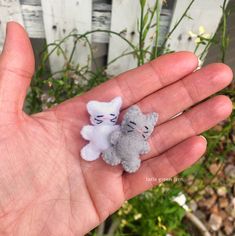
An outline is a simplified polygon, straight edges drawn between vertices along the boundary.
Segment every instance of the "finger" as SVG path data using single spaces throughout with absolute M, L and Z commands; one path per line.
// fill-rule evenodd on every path
M 157 185 L 167 179 L 171 178 L 179 173 L 193 164 L 202 156 L 206 149 L 206 142 L 205 138 L 195 136 L 188 139 L 174 147 L 169 150 L 163 154 L 157 157 L 143 162 L 139 170 L 134 174 L 129 174 L 125 173 L 123 176 L 123 187 L 126 199 L 129 199 Z
M 210 99 L 194 107 L 188 111 L 177 117 L 157 127 L 156 128 L 150 140 L 151 150 L 147 155 L 143 156 L 143 159 L 147 159 L 160 154 L 179 143 L 188 138 L 199 134 L 209 129 L 214 126 L 221 121 L 225 119 L 231 114 L 232 108 L 232 104 L 229 98 L 225 96 L 221 95 Z
M 192 53 L 188 52 L 178 52 L 175 53 L 164 55 L 151 62 L 144 65 L 135 69 L 128 71 L 106 82 L 86 93 L 83 96 L 77 97 L 69 101 L 69 105 L 73 104 L 74 105 L 78 104 L 80 109 L 80 102 L 81 98 L 86 103 L 91 100 L 95 100 L 106 101 L 111 99 L 116 96 L 122 96 L 124 104 L 123 105 L 123 109 L 137 102 L 145 97 L 150 94 L 178 80 L 187 75 L 195 70 L 198 64 L 198 60 L 196 56 Z M 72 113 L 74 109 L 74 106 L 70 106 Z
M 166 121 L 178 113 L 181 112 L 224 88 L 231 83 L 233 76 L 232 70 L 224 64 L 217 63 L 206 66 L 200 70 L 197 71 L 178 81 L 173 84 L 166 87 L 140 101 L 137 105 L 139 105 L 144 112 L 150 112 L 154 111 L 158 112 L 160 116 L 159 118 L 158 125 Z
M 18 24 L 19 23 L 11 22 L 7 24 L 6 38 L 4 46 L 3 51 L 0 57 L 0 111 L 3 113 L 14 113 L 16 114 L 22 110 L 23 105 L 27 90 L 32 76 L 34 71 L 34 58 L 32 48 L 28 37 L 23 27 Z

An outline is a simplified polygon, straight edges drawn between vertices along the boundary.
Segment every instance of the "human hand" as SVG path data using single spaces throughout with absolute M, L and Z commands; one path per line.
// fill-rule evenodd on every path
M 232 106 L 230 100 L 224 96 L 217 96 L 193 107 L 193 105 L 222 89 L 230 83 L 232 78 L 232 72 L 226 65 L 220 64 L 209 65 L 195 72 L 197 65 L 197 59 L 192 53 L 186 52 L 175 53 L 163 56 L 143 66 L 125 73 L 97 87 L 83 95 L 69 100 L 49 110 L 30 116 L 24 113 L 22 109 L 27 89 L 34 71 L 34 61 L 33 54 L 29 39 L 22 27 L 15 23 L 8 23 L 6 42 L 0 60 L 0 188 L 0 229 L 1 235 L 27 236 L 76 235 L 82 235 L 89 231 L 103 221 L 121 206 L 124 201 L 158 184 L 162 179 L 172 177 L 197 161 L 204 154 L 206 147 L 205 139 L 197 135 L 217 124 L 231 114 Z M 89 122 L 85 104 L 91 100 L 109 101 L 116 96 L 122 96 L 124 102 L 123 110 L 136 102 L 144 112 L 158 112 L 160 116 L 158 125 L 150 140 L 151 151 L 143 157 L 143 161 L 141 167 L 137 173 L 131 174 L 124 173 L 121 166 L 113 167 L 106 164 L 101 158 L 93 162 L 87 162 L 81 159 L 80 150 L 86 143 L 81 137 L 80 132 L 82 127 Z M 175 118 L 169 119 L 185 109 L 189 109 Z M 146 178 L 153 178 L 158 181 L 146 181 Z

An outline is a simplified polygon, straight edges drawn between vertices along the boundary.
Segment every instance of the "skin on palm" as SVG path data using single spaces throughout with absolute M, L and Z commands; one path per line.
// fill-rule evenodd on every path
M 156 185 L 161 179 L 172 177 L 191 165 L 202 156 L 206 148 L 206 143 L 205 139 L 197 135 L 229 116 L 232 108 L 230 100 L 224 96 L 217 96 L 190 109 L 174 119 L 170 118 L 227 86 L 232 78 L 232 72 L 226 65 L 220 64 L 209 65 L 195 72 L 197 65 L 197 59 L 192 53 L 186 52 L 175 53 L 163 56 L 143 66 L 125 73 L 97 87 L 83 95 L 69 100 L 50 110 L 29 116 L 22 111 L 23 104 L 28 86 L 34 71 L 34 59 L 32 50 L 28 37 L 21 26 L 13 22 L 8 24 L 7 36 L 3 52 L 0 58 L 0 159 L 0 229 L 1 235 L 82 235 L 89 231 L 120 207 L 124 200 L 128 199 Z M 155 130 L 150 140 L 151 146 L 151 152 L 143 157 L 143 162 L 139 171 L 134 174 L 125 174 L 120 166 L 112 167 L 104 163 L 102 158 L 90 163 L 80 159 L 80 150 L 86 143 L 80 136 L 81 127 L 90 122 L 86 110 L 86 105 L 88 101 L 96 99 L 106 101 L 121 95 L 124 101 L 122 115 L 129 106 L 137 103 L 145 113 L 155 111 L 160 114 L 159 126 Z M 155 182 L 145 180 L 153 177 L 160 180 Z

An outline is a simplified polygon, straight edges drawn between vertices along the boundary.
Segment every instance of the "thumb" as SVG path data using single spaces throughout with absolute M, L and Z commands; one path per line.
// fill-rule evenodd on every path
M 17 23 L 13 22 L 10 22 L 7 24 L 6 37 L 2 53 L 0 57 L 0 116 L 9 116 L 9 118 L 13 116 L 15 117 L 22 114 L 22 110 L 24 101 L 30 82 L 32 76 L 34 72 L 34 59 L 32 47 L 29 39 L 23 27 Z

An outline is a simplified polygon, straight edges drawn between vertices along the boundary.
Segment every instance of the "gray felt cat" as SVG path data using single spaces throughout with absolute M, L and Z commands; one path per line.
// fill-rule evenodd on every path
M 123 120 L 121 124 L 121 129 L 117 131 L 111 132 L 110 138 L 112 145 L 110 148 L 104 151 L 102 156 L 104 161 L 112 166 L 117 165 L 121 163 L 125 171 L 131 173 L 135 172 L 139 169 L 141 160 L 140 159 L 140 155 L 148 153 L 150 149 L 149 145 L 147 140 L 153 131 L 158 119 L 158 114 L 154 112 L 144 115 L 136 104 L 129 108 L 124 116 Z

